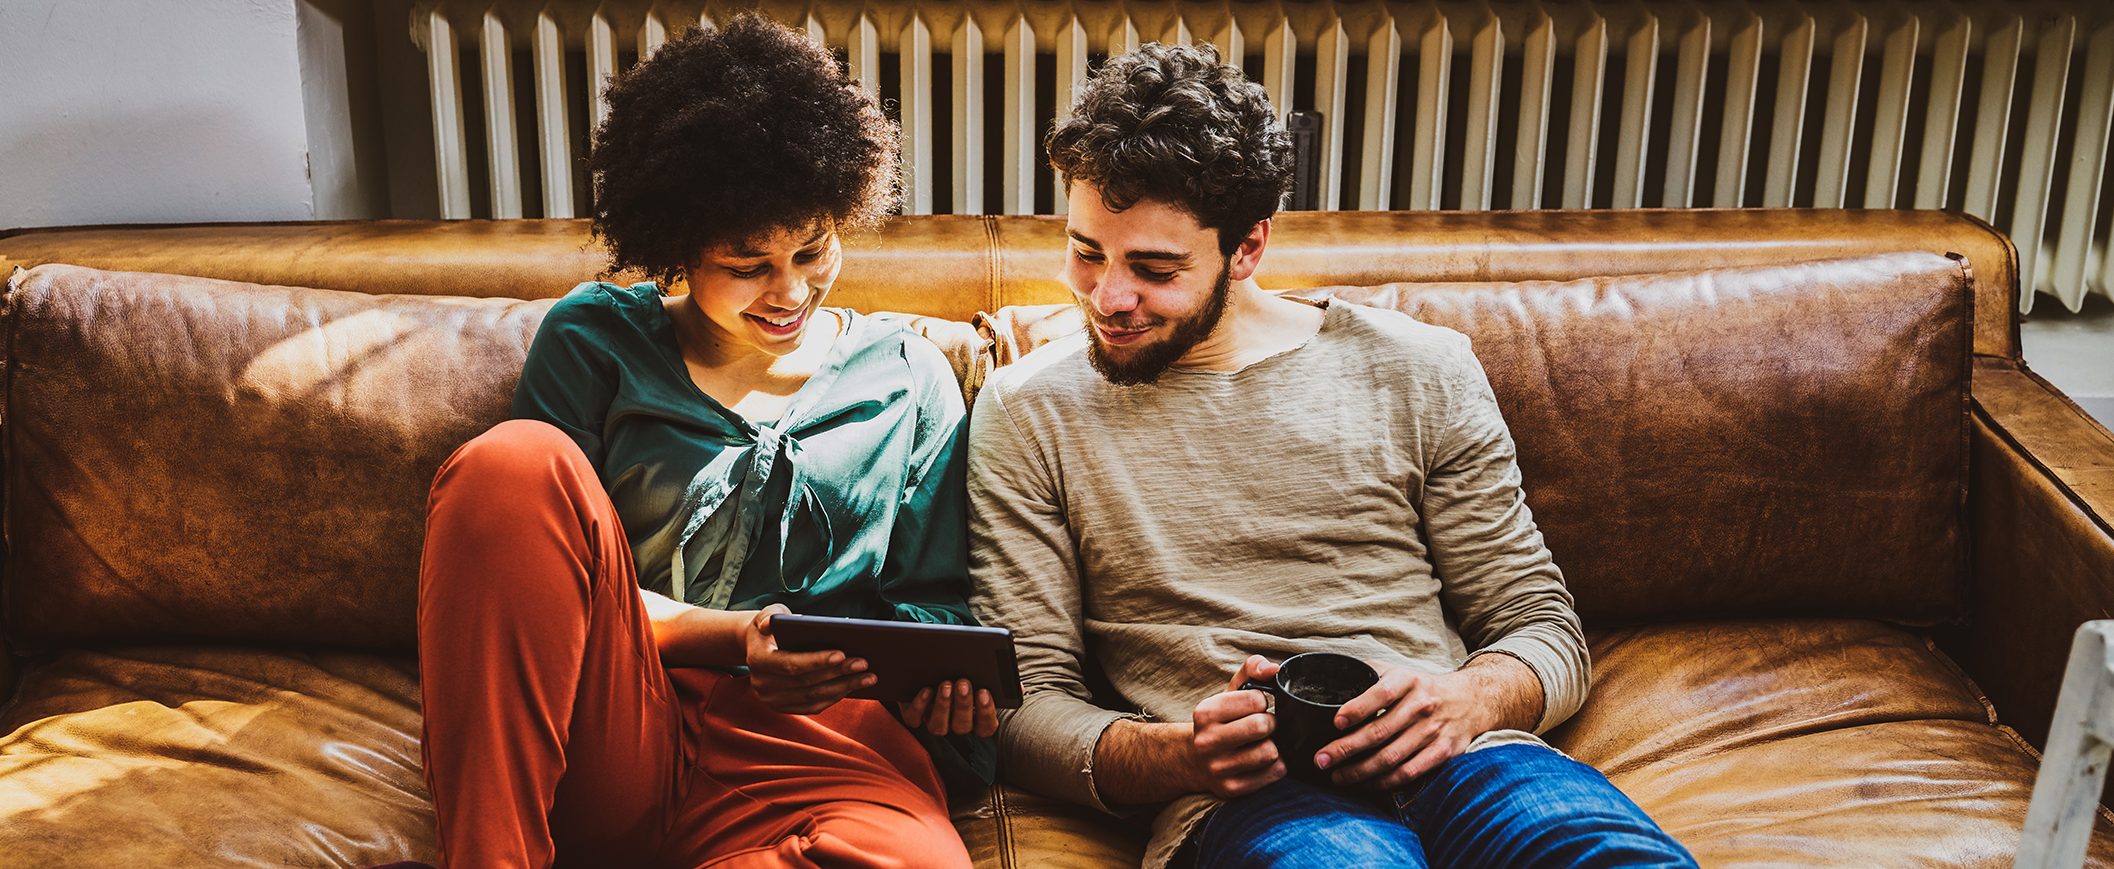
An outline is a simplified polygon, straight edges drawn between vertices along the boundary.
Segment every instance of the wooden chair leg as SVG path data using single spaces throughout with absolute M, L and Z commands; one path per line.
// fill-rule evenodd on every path
M 2027 814 L 2024 835 L 2015 865 L 2019 869 L 2075 869 L 2083 864 L 2114 742 L 2114 619 L 2083 623 L 2077 630 L 2045 752 Z

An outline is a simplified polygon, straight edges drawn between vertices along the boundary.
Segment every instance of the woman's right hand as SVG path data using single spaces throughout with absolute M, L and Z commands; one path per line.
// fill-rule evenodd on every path
M 995 735 L 998 724 L 995 703 L 989 690 L 975 689 L 968 679 L 941 682 L 936 687 L 921 689 L 912 700 L 899 703 L 898 710 L 902 720 L 912 731 L 923 730 L 936 736 L 973 735 L 988 737 Z
M 752 690 L 770 709 L 789 714 L 815 714 L 827 709 L 853 691 L 874 684 L 876 677 L 866 672 L 867 664 L 863 659 L 851 658 L 839 651 L 793 652 L 781 650 L 771 632 L 772 615 L 791 612 L 783 604 L 774 604 L 756 613 L 743 632 Z

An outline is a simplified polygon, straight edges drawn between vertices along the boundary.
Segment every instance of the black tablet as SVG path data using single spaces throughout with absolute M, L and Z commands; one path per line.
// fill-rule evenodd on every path
M 771 629 L 781 648 L 790 651 L 840 650 L 850 657 L 866 659 L 869 671 L 878 677 L 875 685 L 853 692 L 850 697 L 890 701 L 908 701 L 920 690 L 937 686 L 944 680 L 969 679 L 975 688 L 989 690 L 997 707 L 1014 708 L 1021 704 L 1021 693 L 1011 632 L 1003 628 L 874 620 L 779 613 L 771 619 Z

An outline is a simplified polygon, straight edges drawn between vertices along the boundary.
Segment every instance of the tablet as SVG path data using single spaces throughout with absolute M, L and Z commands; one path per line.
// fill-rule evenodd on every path
M 1021 693 L 1011 632 L 1004 628 L 861 619 L 789 614 L 774 615 L 770 627 L 781 648 L 790 651 L 842 650 L 849 657 L 866 659 L 869 672 L 879 677 L 874 685 L 850 693 L 850 697 L 890 701 L 909 701 L 921 689 L 934 687 L 946 680 L 967 678 L 975 688 L 989 690 L 998 708 L 1017 708 L 1021 703 Z

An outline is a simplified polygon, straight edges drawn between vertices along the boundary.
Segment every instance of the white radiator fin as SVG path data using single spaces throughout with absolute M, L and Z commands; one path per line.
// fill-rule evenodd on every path
M 1067 203 L 1040 151 L 1040 138 L 1101 59 L 1148 41 L 1208 42 L 1262 84 L 1280 109 L 1321 113 L 1319 202 L 1326 208 L 1419 209 L 1813 206 L 1953 208 L 1992 222 L 2018 241 L 2023 281 L 2074 310 L 2091 291 L 2114 296 L 2114 196 L 2105 185 L 2114 123 L 2114 6 L 2090 0 L 2043 0 L 2022 13 L 1976 4 L 1845 0 L 1691 4 L 1648 0 L 1594 3 L 1426 2 L 986 0 L 964 4 L 920 4 L 902 0 L 792 2 L 764 7 L 838 53 L 849 71 L 904 123 L 904 210 L 914 213 L 1061 213 Z M 722 21 L 752 4 L 719 0 L 421 0 L 409 21 L 431 88 L 440 213 L 447 217 L 574 216 L 585 212 L 584 141 L 606 112 L 600 83 L 693 24 Z

